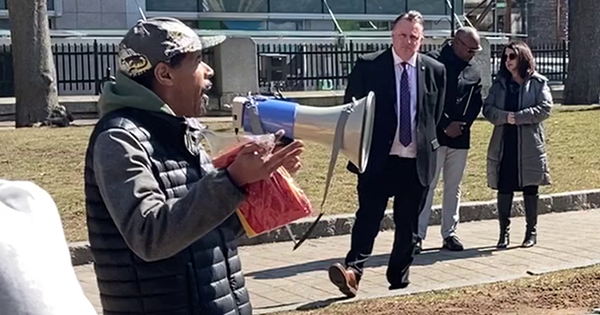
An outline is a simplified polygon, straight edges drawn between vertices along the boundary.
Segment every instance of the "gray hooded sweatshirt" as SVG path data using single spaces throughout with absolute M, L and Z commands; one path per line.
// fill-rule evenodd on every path
M 202 178 L 191 186 L 188 193 L 183 198 L 169 198 L 161 191 L 158 180 L 152 172 L 151 163 L 147 151 L 132 133 L 122 128 L 111 128 L 100 133 L 96 139 L 93 151 L 93 167 L 95 178 L 104 202 L 112 218 L 128 246 L 141 258 L 147 261 L 153 261 L 168 258 L 178 253 L 218 226 L 235 213 L 236 209 L 246 196 L 246 192 L 232 182 L 226 171 L 213 169 L 210 163 L 203 163 L 206 173 Z M 166 113 L 174 116 L 173 111 L 153 92 L 118 72 L 116 83 L 110 82 L 106 85 L 98 104 L 101 115 L 125 107 Z M 201 158 L 207 159 L 206 152 L 200 151 Z

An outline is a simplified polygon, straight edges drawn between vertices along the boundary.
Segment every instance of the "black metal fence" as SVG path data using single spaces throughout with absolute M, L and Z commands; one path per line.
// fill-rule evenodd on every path
M 569 57 L 568 54 L 568 44 L 567 40 L 562 42 L 553 44 L 539 45 L 532 47 L 532 51 L 535 61 L 537 71 L 547 77 L 550 81 L 559 82 L 564 82 L 566 77 Z M 492 45 L 491 49 L 492 63 L 492 74 L 494 78 L 500 69 L 501 59 L 504 47 L 501 45 Z
M 92 43 L 81 44 L 66 43 L 52 45 L 52 49 L 57 77 L 57 87 L 59 91 L 86 91 L 92 94 L 97 94 L 99 90 L 99 85 L 108 68 L 113 69 L 113 73 L 116 68 L 117 44 L 99 43 L 95 41 Z M 4 44 L 0 50 L 0 96 L 14 96 L 14 91 L 13 69 L 12 58 L 12 46 Z
M 387 48 L 392 44 L 371 44 L 350 42 L 342 46 L 334 44 L 260 44 L 257 50 L 259 62 L 259 86 L 263 92 L 272 92 L 278 88 L 285 91 L 321 90 L 337 90 L 344 89 L 347 81 L 347 77 L 359 55 Z M 565 81 L 568 62 L 568 47 L 567 42 L 557 44 L 537 46 L 532 48 L 538 71 L 553 81 Z M 499 68 L 503 45 L 491 45 L 491 71 L 494 78 Z M 422 52 L 427 52 L 439 48 L 439 45 L 426 44 L 422 46 Z
M 358 56 L 390 47 L 390 43 L 356 43 L 351 41 L 341 46 L 336 44 L 259 44 L 257 49 L 259 64 L 259 86 L 264 91 L 269 91 L 278 87 L 282 90 L 291 91 L 316 90 L 336 90 L 345 88 L 347 78 Z M 423 52 L 438 48 L 429 44 L 422 47 Z
M 59 93 L 68 94 L 72 91 L 77 91 L 77 94 L 99 94 L 100 90 L 100 83 L 107 75 L 114 74 L 118 66 L 117 63 L 118 45 L 109 43 L 100 43 L 94 39 L 93 43 L 80 44 L 69 43 L 53 44 L 52 49 L 57 77 L 57 86 Z M 13 67 L 11 45 L 3 44 L 0 48 L 0 97 L 14 96 L 14 90 Z M 212 51 L 208 51 L 206 58 L 208 63 L 211 64 L 213 59 Z
M 326 90 L 337 90 L 345 88 L 347 77 L 359 55 L 387 48 L 390 43 L 357 43 L 351 41 L 342 45 L 330 44 L 261 44 L 257 46 L 258 58 L 258 71 L 259 85 L 262 92 L 272 92 L 276 86 L 287 91 Z M 54 44 L 52 48 L 57 75 L 59 94 L 70 94 L 98 94 L 100 82 L 107 76 L 107 68 L 112 69 L 112 75 L 117 67 L 117 44 L 93 42 L 82 44 Z M 552 81 L 564 82 L 568 64 L 568 44 L 564 42 L 558 44 L 537 46 L 532 48 L 538 70 Z M 0 50 L 0 96 L 14 96 L 14 87 L 11 45 L 1 45 Z M 491 75 L 495 76 L 499 68 L 502 50 L 502 45 L 491 45 Z M 205 57 L 208 64 L 213 65 L 214 57 L 210 50 Z M 439 47 L 435 45 L 427 44 L 422 47 L 423 53 Z
M 0 49 L 0 97 L 10 96 L 14 96 L 14 89 L 13 68 L 12 55 L 10 51 L 10 46 L 2 45 Z

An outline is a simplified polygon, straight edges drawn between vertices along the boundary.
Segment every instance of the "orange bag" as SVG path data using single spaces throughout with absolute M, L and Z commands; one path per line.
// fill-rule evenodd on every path
M 265 233 L 283 226 L 301 218 L 311 215 L 312 211 L 312 207 L 310 201 L 304 193 L 295 183 L 293 179 L 284 167 L 280 167 L 269 179 L 249 184 L 244 187 L 248 191 L 248 196 L 246 200 L 242 202 L 236 212 L 248 236 L 253 237 Z M 213 165 L 218 168 L 226 168 L 231 164 L 245 143 L 242 143 L 224 152 L 213 159 Z

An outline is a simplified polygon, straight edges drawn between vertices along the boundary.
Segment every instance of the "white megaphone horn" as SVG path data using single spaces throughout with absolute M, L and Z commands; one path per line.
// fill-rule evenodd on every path
M 359 172 L 363 173 L 367 167 L 372 140 L 375 108 L 375 94 L 371 92 L 366 96 L 347 104 L 328 107 L 321 107 L 301 105 L 292 101 L 257 95 L 251 96 L 234 98 L 231 107 L 233 118 L 233 126 L 236 131 L 241 130 L 254 134 L 267 133 L 273 133 L 281 129 L 285 131 L 285 137 L 292 139 L 299 139 L 322 144 L 334 147 L 334 152 L 338 148 L 343 155 L 358 168 Z

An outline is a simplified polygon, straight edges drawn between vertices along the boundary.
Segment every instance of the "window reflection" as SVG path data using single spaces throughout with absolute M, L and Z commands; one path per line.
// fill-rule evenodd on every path
M 408 0 L 366 0 L 366 12 L 369 14 L 392 14 L 396 15 L 399 14 L 405 10 L 406 2 Z M 419 0 L 420 2 L 424 2 L 423 0 Z M 442 2 L 439 0 L 437 0 L 437 2 Z M 429 0 L 430 3 L 433 0 Z
M 305 29 L 311 31 L 333 31 L 335 30 L 335 26 L 332 20 L 308 20 L 304 21 Z M 344 29 L 343 26 L 342 29 Z
M 363 21 L 343 20 L 338 21 L 338 22 L 343 31 L 383 31 L 390 30 L 391 23 L 388 21 Z
M 203 20 L 197 21 L 193 20 L 191 21 L 185 21 L 186 25 L 187 25 L 195 29 L 212 30 L 267 30 L 267 25 L 266 21 L 258 20 Z
M 157 0 L 146 0 L 146 10 L 151 11 L 179 12 L 199 12 L 200 8 L 198 4 L 198 0 L 181 0 L 173 1 Z
M 416 10 L 420 12 L 424 15 L 439 15 L 450 14 L 451 10 L 446 4 L 446 1 L 434 1 L 412 0 L 407 0 L 408 2 L 409 9 Z M 462 14 L 463 0 L 454 0 L 456 6 L 455 10 L 455 14 Z M 449 0 L 450 4 L 452 4 L 453 0 Z
M 361 14 L 365 13 L 365 0 L 329 0 L 327 1 L 332 11 L 336 14 Z M 323 11 L 326 12 L 328 11 Z
M 270 0 L 270 12 L 277 13 L 322 13 L 322 0 Z
M 170 1 L 164 0 L 146 0 L 146 7 L 148 11 L 213 12 L 227 12 L 290 13 L 327 14 L 328 12 L 322 0 L 174 0 Z M 406 10 L 417 10 L 426 15 L 448 15 L 450 11 L 446 4 L 446 0 L 326 0 L 334 14 L 383 14 L 396 15 Z M 462 14 L 463 10 L 464 0 L 448 0 L 456 4 L 456 14 Z M 0 7 L 6 4 L 6 0 L 0 0 Z M 53 0 L 48 1 L 53 3 Z
M 268 12 L 268 0 L 202 0 L 202 5 L 203 11 L 210 12 Z
M 301 30 L 303 29 L 302 25 L 302 21 L 295 20 L 291 21 L 283 20 L 269 20 L 268 25 L 268 29 L 271 30 L 282 30 L 286 31 L 293 30 Z

